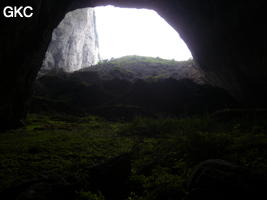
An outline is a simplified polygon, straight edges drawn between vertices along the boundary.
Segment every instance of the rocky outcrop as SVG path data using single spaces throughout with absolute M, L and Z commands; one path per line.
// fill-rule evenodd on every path
M 267 36 L 267 29 L 263 29 L 266 23 L 265 16 L 266 10 L 265 1 L 261 0 L 249 1 L 240 1 L 218 0 L 214 1 L 206 0 L 128 0 L 123 1 L 115 0 L 60 0 L 56 1 L 52 0 L 29 0 L 28 2 L 15 0 L 11 2 L 7 0 L 2 0 L 0 7 L 2 12 L 4 6 L 11 5 L 31 5 L 34 9 L 34 14 L 33 18 L 5 18 L 1 14 L 0 25 L 0 64 L 1 68 L 0 81 L 0 89 L 1 93 L 0 106 L 0 121 L 2 127 L 12 127 L 25 117 L 31 94 L 32 86 L 38 72 L 42 65 L 43 60 L 51 38 L 53 29 L 58 25 L 68 11 L 79 8 L 90 7 L 101 5 L 112 5 L 124 7 L 150 8 L 155 10 L 171 24 L 180 34 L 191 51 L 194 58 L 212 84 L 226 89 L 239 100 L 242 104 L 256 107 L 260 107 L 266 106 L 267 98 Z
M 68 13 L 59 25 L 53 32 L 52 39 L 50 43 L 49 47 L 46 53 L 46 57 L 43 63 L 43 69 L 46 70 L 57 68 L 61 68 L 65 71 L 69 72 L 73 71 L 96 64 L 99 60 L 98 38 L 97 33 L 96 26 L 95 13 L 93 8 L 85 8 L 83 9 L 79 9 Z
M 230 108 L 234 106 L 235 102 L 229 94 L 222 89 L 196 83 L 201 80 L 195 79 L 191 80 L 184 68 L 185 63 L 179 62 L 173 63 L 161 60 L 162 63 L 156 63 L 156 58 L 151 63 L 143 61 L 133 63 L 133 59 L 128 60 L 129 66 L 123 64 L 122 59 L 115 59 L 103 66 L 99 65 L 71 73 L 51 71 L 37 80 L 30 111 L 34 113 L 46 112 L 76 115 L 81 113 L 103 117 L 108 120 L 131 120 L 139 116 L 175 116 L 179 117 L 210 113 L 220 109 Z M 169 76 L 176 72 L 181 72 L 180 76 Z M 186 62 L 190 65 L 190 61 Z M 160 69 L 160 73 L 156 72 Z
M 204 84 L 205 82 L 204 78 L 199 70 L 199 68 L 195 66 L 193 60 L 183 61 L 165 60 L 165 59 L 149 57 L 139 56 L 126 56 L 119 58 L 109 60 L 111 61 L 106 61 L 100 62 L 96 65 L 90 67 L 84 68 L 79 71 L 83 72 L 96 73 L 101 79 L 106 80 L 118 79 L 133 82 L 137 80 L 153 81 L 170 78 L 175 80 L 188 79 L 192 80 L 199 84 Z
M 265 189 L 267 184 L 267 178 L 265 174 L 254 171 L 248 169 L 228 162 L 223 160 L 216 159 L 214 160 L 208 160 L 201 163 L 197 166 L 192 174 L 190 179 L 188 183 L 189 188 L 189 192 L 186 200 L 197 200 L 201 199 L 212 200 L 216 199 L 219 200 L 224 200 L 226 199 L 231 200 L 242 199 L 246 200 L 255 199 L 260 199 L 266 195 Z

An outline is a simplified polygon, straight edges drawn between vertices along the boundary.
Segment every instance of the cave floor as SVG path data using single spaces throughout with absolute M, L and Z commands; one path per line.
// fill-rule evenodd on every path
M 124 121 L 111 122 L 95 116 L 78 117 L 69 115 L 45 114 L 30 114 L 27 119 L 25 127 L 0 134 L 0 193 L 5 191 L 18 192 L 18 188 L 26 184 L 46 180 L 46 184 L 50 184 L 48 180 L 52 180 L 62 187 L 68 187 L 69 197 L 73 195 L 77 199 L 154 199 L 150 196 L 162 193 L 179 197 L 183 196 L 187 193 L 186 183 L 194 167 L 199 163 L 208 159 L 222 159 L 243 166 L 266 173 L 267 165 L 267 123 L 266 119 L 254 121 L 238 120 L 219 120 L 207 115 L 187 118 L 151 118 L 139 117 L 131 121 L 123 122 Z M 159 193 L 158 188 L 164 188 Z M 170 192 L 175 188 L 176 192 Z

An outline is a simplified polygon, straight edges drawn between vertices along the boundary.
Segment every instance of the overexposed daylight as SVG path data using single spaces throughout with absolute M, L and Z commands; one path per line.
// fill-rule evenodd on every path
M 159 15 L 154 10 L 121 8 L 110 6 L 106 6 L 104 7 L 99 7 L 95 8 L 97 29 L 99 37 L 100 55 L 102 59 L 107 59 L 120 57 L 128 55 L 136 55 L 158 57 L 168 59 L 183 60 L 187 60 L 192 57 L 191 53 L 184 42 L 176 31 Z

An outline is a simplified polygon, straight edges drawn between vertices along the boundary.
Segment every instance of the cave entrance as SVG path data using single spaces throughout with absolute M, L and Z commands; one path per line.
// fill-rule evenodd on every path
M 39 112 L 45 108 L 46 112 L 50 109 L 51 113 L 59 112 L 82 115 L 91 115 L 103 117 L 109 120 L 130 120 L 140 116 L 154 117 L 159 116 L 186 116 L 211 112 L 230 104 L 231 98 L 223 91 L 215 89 L 211 86 L 206 86 L 205 80 L 191 58 L 190 52 L 176 31 L 154 11 L 142 9 L 122 9 L 110 6 L 106 7 L 80 9 L 70 12 L 54 31 L 51 43 L 44 63 L 45 67 L 60 68 L 72 73 L 66 73 L 61 71 L 53 70 L 42 76 L 37 80 L 35 96 L 37 100 L 35 109 Z M 45 106 L 40 107 L 40 100 Z M 174 60 L 167 60 L 166 57 Z
M 138 9 L 122 8 L 111 6 L 100 7 L 79 9 L 68 13 L 53 33 L 52 39 L 44 60 L 43 67 L 47 69 L 56 68 L 61 68 L 69 72 L 81 69 L 95 64 L 102 60 L 108 60 L 125 56 L 132 55 L 155 57 L 179 61 L 191 59 L 192 55 L 184 42 L 176 31 L 155 11 L 146 9 Z
M 191 53 L 184 42 L 176 31 L 156 12 L 152 10 L 144 9 L 121 8 L 112 6 L 107 6 L 103 7 L 95 7 L 97 29 L 99 37 L 100 53 L 101 58 L 104 59 L 116 58 L 124 56 L 133 55 L 156 57 L 167 59 L 173 59 L 178 61 L 187 60 L 192 57 Z

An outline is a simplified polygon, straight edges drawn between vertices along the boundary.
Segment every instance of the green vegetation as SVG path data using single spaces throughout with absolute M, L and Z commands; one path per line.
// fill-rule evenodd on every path
M 31 112 L 37 113 L 44 112 L 54 112 L 66 113 L 76 115 L 97 115 L 109 119 L 131 119 L 137 116 L 153 116 L 159 114 L 169 116 L 183 116 L 187 115 L 211 112 L 225 108 L 233 107 L 236 103 L 232 96 L 222 89 L 214 87 L 210 85 L 204 84 L 200 73 L 194 65 L 193 60 L 179 62 L 157 58 L 134 56 L 128 56 L 117 59 L 113 59 L 109 61 L 71 73 L 66 73 L 62 71 L 52 71 L 38 78 L 35 83 L 34 96 L 31 106 Z
M 75 183 L 74 192 L 77 200 L 103 200 L 113 196 L 111 199 L 140 200 L 156 199 L 160 195 L 168 196 L 174 190 L 177 198 L 185 195 L 186 191 L 185 183 L 192 170 L 199 162 L 209 159 L 222 159 L 257 170 L 262 171 L 267 170 L 267 139 L 266 135 L 267 125 L 266 120 L 244 120 L 233 119 L 227 122 L 216 120 L 208 116 L 185 118 L 146 118 L 140 117 L 128 122 L 110 122 L 95 116 L 79 117 L 64 115 L 42 115 L 32 114 L 27 118 L 26 127 L 0 134 L 0 191 L 29 181 L 46 177 L 60 178 L 66 182 Z M 118 174 L 123 174 L 125 170 L 128 174 L 120 178 Z M 122 197 L 116 197 L 121 192 L 125 191 Z M 129 173 L 126 169 L 128 161 L 130 168 Z M 120 183 L 121 179 L 125 182 Z M 105 185 L 106 182 L 111 184 Z
M 93 67 L 72 73 L 58 72 L 53 71 L 39 78 L 36 82 L 34 95 L 29 116 L 25 122 L 25 127 L 0 134 L 0 199 L 7 190 L 9 195 L 18 195 L 20 199 L 24 190 L 32 194 L 36 190 L 43 196 L 51 193 L 53 198 L 48 197 L 40 199 L 89 200 L 144 200 L 183 199 L 189 192 L 187 184 L 194 169 L 200 163 L 209 159 L 222 159 L 237 165 L 249 168 L 261 173 L 267 173 L 267 129 L 266 110 L 229 109 L 224 111 L 220 109 L 234 107 L 235 102 L 226 92 L 221 89 L 197 83 L 199 73 L 195 73 L 192 61 L 178 62 L 146 57 L 130 56 L 103 62 Z
M 141 63 L 154 63 L 166 65 L 175 65 L 178 63 L 187 63 L 192 62 L 192 60 L 184 61 L 179 61 L 163 59 L 158 57 L 156 58 L 152 57 L 138 56 L 134 55 L 132 56 L 126 56 L 119 58 L 113 59 L 115 58 L 113 58 L 109 60 L 104 60 L 99 62 L 98 64 L 102 64 L 107 63 L 118 65 L 126 65 L 134 63 L 138 64 Z
M 81 72 L 95 72 L 95 75 L 98 75 L 100 79 L 105 80 L 120 79 L 129 81 L 133 82 L 139 79 L 144 80 L 159 80 L 171 78 L 178 80 L 186 78 L 194 80 L 196 82 L 201 83 L 205 82 L 201 74 L 195 66 L 193 60 L 181 61 L 169 60 L 158 58 L 139 56 L 126 56 L 119 58 L 113 59 L 100 61 L 97 65 L 82 69 L 76 72 L 78 74 Z

